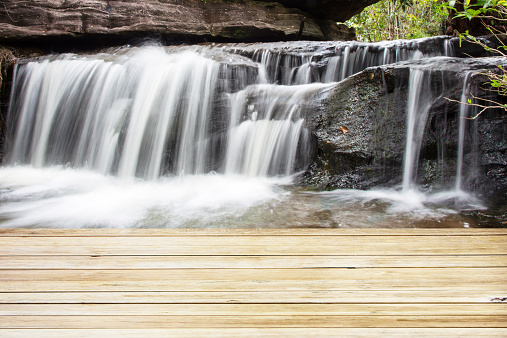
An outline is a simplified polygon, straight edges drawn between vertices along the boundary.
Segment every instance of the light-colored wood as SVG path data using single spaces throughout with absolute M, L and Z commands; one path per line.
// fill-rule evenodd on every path
M 346 290 L 369 289 L 383 290 L 394 288 L 401 290 L 472 290 L 480 288 L 486 290 L 497 290 L 507 285 L 507 268 L 437 268 L 415 269 L 410 268 L 346 269 L 208 269 L 136 270 L 3 270 L 0 276 L 0 291 L 18 292 L 37 291 L 166 291 L 221 291 L 234 290 L 238 291 L 307 290 L 317 291 L 324 290 Z
M 225 337 L 229 338 L 254 337 L 285 337 L 290 338 L 313 337 L 353 337 L 360 338 L 383 337 L 425 337 L 429 338 L 442 337 L 459 337 L 463 338 L 488 337 L 507 337 L 507 329 L 501 328 L 386 328 L 219 328 L 196 328 L 180 329 L 168 328 L 170 329 L 40 329 L 36 330 L 26 329 L 0 329 L 0 337 L 7 338 L 25 338 L 29 337 L 46 338 L 89 338 L 106 337 L 111 338 L 184 337 Z
M 419 303 L 428 304 L 454 304 L 501 303 L 501 299 L 507 296 L 507 285 L 504 289 L 492 290 L 483 290 L 479 288 L 474 290 L 422 290 L 410 290 L 406 291 L 393 289 L 389 290 L 362 290 L 342 291 L 338 290 L 310 291 L 258 291 L 242 292 L 238 291 L 194 292 L 189 291 L 171 292 L 123 292 L 119 291 L 111 292 L 6 292 L 0 293 L 0 304 L 95 304 L 99 303 L 114 304 L 193 304 L 197 302 L 201 304 L 336 304 L 350 303 L 355 304 L 415 304 Z
M 275 336 L 290 337 L 333 336 L 372 337 L 507 336 L 507 229 L 293 229 L 246 230 L 208 229 L 198 230 L 160 229 L 5 229 L 0 231 L 0 337 L 186 337 L 213 336 L 236 337 Z
M 140 329 L 145 328 L 223 328 L 240 327 L 248 328 L 257 327 L 261 328 L 278 327 L 325 327 L 348 328 L 352 327 L 415 328 L 431 327 L 436 328 L 440 327 L 457 328 L 504 328 L 507 322 L 507 316 L 409 316 L 360 316 L 293 316 L 289 315 L 271 316 L 265 316 L 261 315 L 249 316 L 239 314 L 235 316 L 202 316 L 198 315 L 192 316 L 65 316 L 52 317 L 43 315 L 35 316 L 4 316 L 0 322 L 0 328 L 60 328 L 64 329 L 73 328 L 87 329 L 94 328 L 100 329 L 107 328 Z
M 45 316 L 183 316 L 234 316 L 246 316 L 378 316 L 507 316 L 507 303 L 489 304 L 3 304 L 0 309 L 0 316 L 37 316 L 41 314 Z
M 135 229 L 129 228 L 107 229 L 94 228 L 92 229 L 61 229 L 57 228 L 11 229 L 0 229 L 0 236 L 5 237 L 13 236 L 46 237 L 123 237 L 127 236 L 134 237 L 153 237 L 196 236 L 221 236 L 225 235 L 232 236 L 307 236 L 387 236 L 391 237 L 396 236 L 450 236 L 454 235 L 463 236 L 496 235 L 507 235 L 506 229 L 490 228 L 424 228 L 420 229 L 408 228 L 384 228 L 376 229 L 366 228 L 362 229 L 358 228 L 323 229 L 313 228 L 268 229 L 264 228 L 244 229 L 218 229 L 214 228 L 206 229 Z
M 208 229 L 144 229 L 126 228 L 106 229 L 100 228 L 78 229 L 44 228 L 12 228 L 4 229 L 0 228 L 0 236 L 5 237 L 119 237 L 162 237 L 185 236 L 220 236 L 224 235 L 241 236 L 305 236 L 309 235 L 316 236 L 340 236 L 344 235 L 365 236 L 373 235 L 378 236 L 384 235 L 388 236 L 407 235 L 413 236 L 422 235 L 469 235 L 473 236 L 478 235 L 505 235 L 504 229 L 401 229 L 328 229 L 308 228 L 270 229 L 260 228 L 246 229 L 218 229 L 214 228 Z
M 208 236 L 178 237 L 95 237 L 91 238 L 83 237 L 0 237 L 0 255 L 352 255 L 503 255 L 507 254 L 507 236 L 499 235 L 490 236 L 396 236 L 392 237 L 378 236 L 295 236 Z
M 389 268 L 397 267 L 401 268 L 462 267 L 507 267 L 507 255 L 466 255 L 444 256 L 381 256 L 376 256 L 0 256 L 0 269 L 91 269 L 98 270 L 133 269 L 211 269 L 215 268 L 230 269 L 274 268 L 278 269 L 340 268 L 378 268 L 382 267 Z

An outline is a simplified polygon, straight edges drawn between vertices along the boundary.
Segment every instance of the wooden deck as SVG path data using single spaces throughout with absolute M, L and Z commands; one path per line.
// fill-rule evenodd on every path
M 0 337 L 240 337 L 271 336 L 284 337 L 377 336 L 396 337 L 487 336 L 507 337 L 507 229 L 387 229 L 365 230 L 356 229 L 218 230 L 97 230 L 0 229 Z

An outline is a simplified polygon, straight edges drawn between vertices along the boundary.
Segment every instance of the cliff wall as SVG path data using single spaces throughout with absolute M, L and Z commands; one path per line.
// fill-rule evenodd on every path
M 0 9 L 0 43 L 17 44 L 21 43 L 60 50 L 70 46 L 85 47 L 86 43 L 109 45 L 126 43 L 136 39 L 155 38 L 164 42 L 251 41 L 330 40 L 351 40 L 355 38 L 354 30 L 336 23 L 347 19 L 375 0 L 352 1 L 259 1 L 245 0 L 241 1 L 221 0 L 137 0 L 110 1 L 96 0 L 73 1 L 69 0 L 4 0 Z

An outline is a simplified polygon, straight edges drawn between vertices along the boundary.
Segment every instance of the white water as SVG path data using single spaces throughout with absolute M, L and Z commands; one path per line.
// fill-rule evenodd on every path
M 442 217 L 456 213 L 451 201 L 460 200 L 463 207 L 479 207 L 478 202 L 459 189 L 451 194 L 426 194 L 418 191 L 415 182 L 420 145 L 427 117 L 427 74 L 416 69 L 411 74 L 407 129 L 407 143 L 402 189 L 365 191 L 343 190 L 329 193 L 309 194 L 288 187 L 295 172 L 305 169 L 312 159 L 311 136 L 305 125 L 302 112 L 314 93 L 326 86 L 323 82 L 339 81 L 371 65 L 425 57 L 421 52 L 406 46 L 357 46 L 353 44 L 336 47 L 331 56 L 317 58 L 307 53 L 285 57 L 268 49 L 259 49 L 254 52 L 258 65 L 238 57 L 225 63 L 209 49 L 144 47 L 112 55 L 106 54 L 86 56 L 64 55 L 19 66 L 9 114 L 15 123 L 7 158 L 10 167 L 0 168 L 0 218 L 5 220 L 0 227 L 169 227 L 274 226 L 315 225 L 313 215 L 350 204 L 355 211 L 369 201 L 381 200 L 390 206 L 380 212 Z M 255 70 L 256 77 L 247 76 L 246 69 Z M 439 203 L 450 207 L 433 207 Z M 323 69 L 322 60 L 328 60 Z M 245 68 L 233 68 L 239 64 Z
M 300 103 L 314 90 L 316 85 L 282 88 L 272 85 L 256 86 L 232 95 L 232 101 L 220 86 L 221 64 L 194 52 L 186 51 L 168 55 L 162 48 L 149 47 L 131 51 L 128 55 L 80 57 L 63 56 L 56 59 L 30 63 L 22 68 L 16 89 L 24 95 L 11 109 L 17 120 L 14 142 L 8 156 L 8 163 L 29 163 L 35 167 L 54 165 L 69 165 L 73 167 L 82 167 L 105 174 L 113 174 L 123 178 L 139 177 L 152 180 L 169 173 L 182 174 L 202 174 L 212 171 L 223 171 L 223 164 L 213 157 L 225 156 L 225 163 L 235 162 L 234 166 L 226 165 L 228 174 L 265 175 L 293 174 L 298 139 L 304 132 L 300 115 Z M 256 120 L 245 121 L 244 116 L 248 105 L 240 100 L 255 100 L 254 96 L 261 91 L 266 92 L 255 102 Z M 239 146 L 240 153 L 248 146 L 253 151 L 240 162 L 232 149 Z M 260 151 L 251 137 L 259 138 L 269 152 Z M 229 122 L 226 115 L 230 105 L 234 107 Z M 278 155 L 284 153 L 285 159 L 281 162 Z M 238 145 L 238 138 L 246 143 L 242 146 Z
M 363 204 L 378 201 L 382 201 L 388 204 L 386 211 L 392 213 L 409 213 L 415 217 L 443 217 L 450 214 L 455 214 L 460 210 L 485 210 L 483 203 L 471 193 L 462 190 L 462 182 L 465 135 L 465 127 L 468 121 L 470 106 L 466 104 L 470 89 L 470 82 L 471 72 L 465 75 L 461 100 L 458 130 L 456 171 L 454 189 L 433 193 L 419 191 L 416 180 L 422 141 L 426 131 L 430 105 L 434 100 L 430 89 L 432 72 L 414 67 L 410 72 L 407 106 L 407 113 L 405 150 L 403 164 L 403 173 L 401 186 L 388 189 L 377 189 L 365 190 L 341 189 L 330 192 L 325 192 L 321 194 L 337 202 Z
M 426 124 L 429 112 L 429 105 L 432 101 L 431 97 L 431 92 L 428 88 L 428 84 L 431 80 L 431 73 L 426 73 L 422 70 L 418 69 L 411 69 L 409 81 L 409 95 L 407 105 L 407 119 L 405 151 L 403 165 L 403 171 L 402 190 L 406 192 L 413 189 L 413 180 L 416 173 L 421 145 L 424 134 L 426 128 Z
M 228 75 L 227 65 L 213 60 L 202 53 L 185 49 L 169 52 L 159 47 L 145 47 L 114 55 L 73 56 L 66 55 L 30 63 L 19 68 L 10 113 L 15 122 L 8 160 L 12 167 L 4 167 L 0 173 L 1 200 L 0 217 L 7 220 L 1 226 L 111 227 L 167 226 L 172 227 L 213 224 L 225 217 L 239 216 L 253 206 L 282 198 L 286 193 L 277 186 L 290 182 L 294 171 L 304 169 L 311 159 L 307 146 L 310 135 L 302 123 L 301 107 L 309 96 L 324 85 L 314 84 L 287 87 L 268 84 L 248 83 L 248 79 L 235 79 Z M 264 83 L 261 70 L 257 82 Z M 237 87 L 241 83 L 236 92 L 229 93 L 230 88 Z
M 318 82 L 326 83 L 340 81 L 369 67 L 391 64 L 402 61 L 415 60 L 437 56 L 455 56 L 450 40 L 446 39 L 441 40 L 437 38 L 434 45 L 424 52 L 418 47 L 430 39 L 410 40 L 402 40 L 387 42 L 372 43 L 344 42 L 304 42 L 298 43 L 255 44 L 232 48 L 230 50 L 240 53 L 246 49 L 253 49 L 253 60 L 259 62 L 265 70 L 265 81 L 282 85 L 294 85 Z M 325 64 L 324 71 L 320 73 L 318 69 L 321 63 Z
M 471 106 L 467 104 L 470 94 L 471 86 L 470 82 L 472 73 L 468 72 L 465 76 L 461 98 L 462 103 L 460 107 L 459 122 L 458 142 L 457 165 L 456 171 L 455 190 L 460 192 L 462 189 L 462 183 L 463 163 L 464 155 L 465 135 L 465 131 L 468 120 L 467 120 L 470 116 Z
M 225 174 L 243 173 L 249 176 L 291 175 L 294 171 L 296 158 L 303 158 L 303 162 L 309 163 L 311 159 L 307 157 L 310 153 L 306 148 L 310 142 L 310 134 L 304 127 L 304 121 L 301 117 L 301 107 L 311 96 L 317 90 L 326 86 L 318 83 L 309 85 L 291 86 L 253 85 L 231 96 L 231 115 L 228 147 L 225 158 Z M 243 118 L 246 113 L 248 120 Z
M 285 193 L 277 188 L 277 185 L 287 183 L 290 179 L 251 178 L 235 175 L 224 176 L 215 174 L 168 177 L 150 181 L 134 179 L 123 179 L 80 169 L 60 168 L 6 167 L 0 169 L 0 184 L 2 188 L 0 214 L 6 220 L 1 227 L 23 227 L 27 226 L 50 227 L 191 227 L 219 226 L 222 220 L 231 217 L 239 217 L 252 207 L 271 201 L 282 200 Z

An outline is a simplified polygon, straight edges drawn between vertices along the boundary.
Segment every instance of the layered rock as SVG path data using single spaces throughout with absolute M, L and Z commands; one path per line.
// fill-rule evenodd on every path
M 314 16 L 319 18 L 332 20 L 338 22 L 344 22 L 353 16 L 360 13 L 364 8 L 378 2 L 377 0 L 362 0 L 358 1 L 348 0 L 342 0 L 338 1 L 334 0 L 276 0 L 285 6 L 299 8 L 309 13 Z
M 111 1 L 91 0 L 77 1 L 57 0 L 31 1 L 5 0 L 0 7 L 0 42 L 16 42 L 23 41 L 53 43 L 55 37 L 60 38 L 59 44 L 73 45 L 76 40 L 97 41 L 111 44 L 115 40 L 121 43 L 137 38 L 156 38 L 166 41 L 200 42 L 205 41 L 275 41 L 301 39 L 314 40 L 352 40 L 355 35 L 353 31 L 345 26 L 336 24 L 341 15 L 332 20 L 328 15 L 316 17 L 298 8 L 288 8 L 277 2 L 250 1 L 186 0 L 142 0 Z M 321 5 L 311 7 L 323 10 L 328 6 L 324 0 Z

